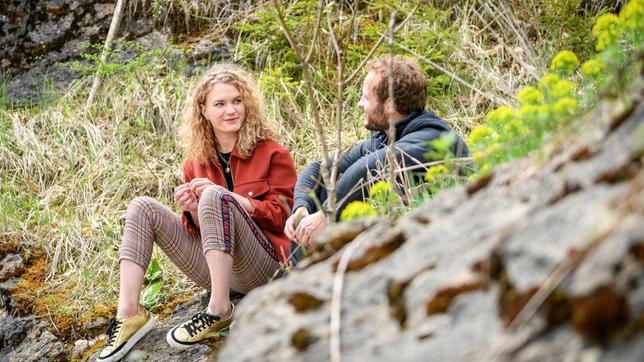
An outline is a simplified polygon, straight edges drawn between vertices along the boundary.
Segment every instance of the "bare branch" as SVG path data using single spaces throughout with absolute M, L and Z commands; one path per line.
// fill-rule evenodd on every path
M 318 7 L 318 12 L 314 29 L 313 35 L 309 49 L 309 50 L 305 58 L 307 64 L 310 60 L 312 56 L 320 29 L 322 15 L 324 7 L 324 0 L 319 0 Z
M 331 170 L 330 182 L 328 189 L 329 208 L 331 212 L 332 221 L 335 221 L 336 203 L 336 194 L 337 174 L 340 157 L 340 153 L 342 144 L 342 112 L 343 108 L 342 95 L 344 87 L 344 83 L 342 82 L 343 74 L 342 52 L 339 45 L 338 40 L 334 32 L 329 10 L 326 16 L 328 31 L 336 56 L 337 72 L 337 85 L 335 101 L 336 135 L 336 143 Z M 338 7 L 338 19 L 341 19 L 342 13 L 341 7 Z
M 459 77 L 455 74 L 449 71 L 436 63 L 425 57 L 413 50 L 401 44 L 395 44 L 400 48 L 410 53 L 419 59 L 431 65 L 440 71 L 451 77 L 459 83 L 469 88 L 490 101 L 506 105 L 510 105 L 506 100 L 496 96 L 486 93 L 472 85 L 468 83 Z
M 356 75 L 361 71 L 364 66 L 382 43 L 386 38 L 386 34 L 381 34 L 381 36 L 374 46 L 372 48 L 367 55 L 363 60 L 356 68 L 351 75 L 344 80 L 344 84 L 351 82 Z M 420 6 L 417 4 L 403 21 L 395 28 L 394 32 L 397 32 L 401 27 L 405 25 L 415 12 L 418 8 Z
M 328 148 L 324 137 L 322 125 L 320 121 L 319 113 L 316 105 L 315 96 L 313 89 L 311 77 L 309 73 L 309 64 L 307 60 L 303 55 L 300 48 L 295 42 L 285 21 L 279 5 L 278 0 L 273 0 L 273 4 L 277 14 L 276 14 L 282 30 L 290 45 L 296 54 L 302 65 L 302 75 L 309 99 L 310 110 L 313 117 L 317 141 L 322 150 L 322 157 L 320 171 L 326 189 L 331 183 L 330 179 L 328 160 Z M 322 210 L 328 217 L 330 212 L 327 210 Z
M 101 62 L 105 62 L 109 56 L 109 52 L 111 49 L 113 40 L 118 30 L 122 17 L 125 4 L 125 0 L 118 0 L 115 9 L 108 33 L 102 53 L 100 58 Z M 85 106 L 86 111 L 90 108 L 100 85 L 100 79 L 97 71 L 96 75 L 94 77 L 92 87 Z
M 396 160 L 394 153 L 394 147 L 396 139 L 396 131 L 395 124 L 396 120 L 393 119 L 393 115 L 396 111 L 396 104 L 394 94 L 393 64 L 394 60 L 394 28 L 397 11 L 393 11 L 390 16 L 389 31 L 389 37 L 388 41 L 389 45 L 388 81 L 388 97 L 387 101 L 389 105 L 388 116 L 389 129 L 388 132 L 388 145 L 386 151 L 386 155 L 389 165 L 388 180 L 391 185 L 395 185 L 395 176 L 394 167 Z
M 356 250 L 368 239 L 363 237 L 351 242 L 340 258 L 333 282 L 331 302 L 330 333 L 330 356 L 331 362 L 341 362 L 340 334 L 341 328 L 341 302 L 344 277 L 351 257 Z
M 510 46 L 506 48 L 510 54 L 525 70 L 529 74 L 537 81 L 541 78 L 535 72 L 534 66 L 527 64 L 524 60 L 520 58 L 517 54 Z M 491 35 L 497 40 L 498 44 L 503 44 L 501 37 L 490 25 L 483 17 L 479 12 L 475 11 L 473 12 L 490 32 Z M 506 91 L 504 89 L 503 92 L 511 96 L 513 96 Z

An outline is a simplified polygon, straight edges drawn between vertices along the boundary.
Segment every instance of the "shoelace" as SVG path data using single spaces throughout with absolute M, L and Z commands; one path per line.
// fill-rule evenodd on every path
M 108 324 L 107 335 L 108 337 L 107 346 L 113 346 L 118 332 L 123 323 L 122 321 L 118 321 L 117 319 L 113 317 L 109 322 Z
M 219 316 L 214 316 L 209 314 L 205 312 L 199 312 L 192 317 L 190 322 L 186 323 L 185 327 L 191 338 L 198 333 L 203 329 L 210 326 L 215 322 L 220 320 Z

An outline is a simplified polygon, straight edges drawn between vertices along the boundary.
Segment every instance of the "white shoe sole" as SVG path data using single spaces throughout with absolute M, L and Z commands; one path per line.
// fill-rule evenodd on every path
M 132 348 L 136 343 L 140 340 L 158 324 L 156 317 L 151 317 L 146 324 L 133 334 L 120 351 L 109 357 L 102 359 L 99 357 L 97 358 L 97 362 L 110 362 L 117 361 L 123 358 Z
M 195 345 L 189 344 L 191 345 L 189 345 L 177 343 L 173 337 L 172 338 L 172 333 L 176 327 L 175 327 L 171 329 L 170 329 L 166 335 L 166 340 L 169 345 L 173 348 L 180 350 L 185 350 Z
M 166 335 L 166 340 L 169 345 L 173 348 L 180 350 L 185 350 L 190 348 L 204 341 L 201 341 L 196 343 L 190 344 L 182 344 L 176 341 L 172 336 L 172 332 L 176 327 L 170 330 L 169 330 L 167 334 Z M 221 331 L 222 332 L 229 329 L 228 328 L 224 328 L 217 333 L 221 336 Z

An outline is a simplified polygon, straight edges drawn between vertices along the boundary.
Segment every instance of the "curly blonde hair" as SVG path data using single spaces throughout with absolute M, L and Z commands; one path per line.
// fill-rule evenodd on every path
M 216 158 L 217 142 L 212 125 L 202 114 L 201 107 L 205 102 L 208 94 L 217 83 L 225 83 L 235 86 L 240 92 L 245 109 L 245 117 L 238 135 L 237 147 L 242 157 L 249 157 L 257 144 L 263 140 L 274 139 L 276 135 L 265 115 L 262 98 L 250 74 L 238 66 L 231 64 L 217 64 L 210 68 L 197 84 L 192 93 L 185 103 L 184 121 L 179 130 L 179 137 L 180 143 L 187 156 L 200 163 L 205 164 Z

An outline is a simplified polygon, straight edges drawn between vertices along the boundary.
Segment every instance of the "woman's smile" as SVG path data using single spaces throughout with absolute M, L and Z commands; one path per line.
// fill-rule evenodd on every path
M 219 142 L 225 139 L 236 138 L 241 127 L 245 119 L 245 106 L 240 92 L 235 85 L 224 83 L 216 83 L 209 92 L 205 102 L 202 106 L 202 114 L 212 125 L 215 135 Z

